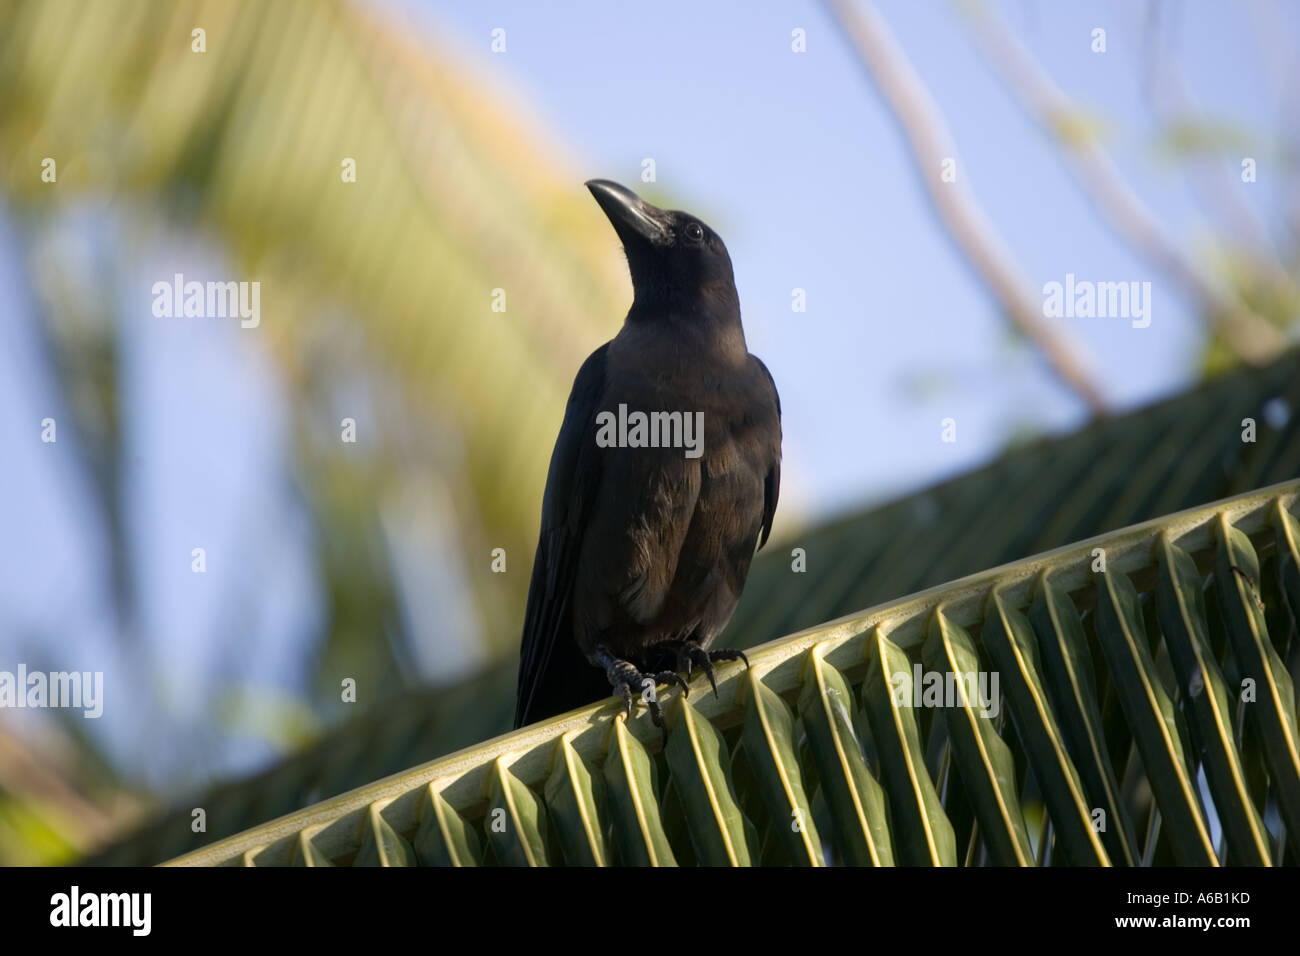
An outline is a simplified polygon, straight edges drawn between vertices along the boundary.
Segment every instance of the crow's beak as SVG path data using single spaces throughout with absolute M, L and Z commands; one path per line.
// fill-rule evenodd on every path
M 626 247 L 634 240 L 638 239 L 659 246 L 670 238 L 665 212 L 646 202 L 631 191 L 612 181 L 598 179 L 589 181 L 585 184 L 609 219 Z

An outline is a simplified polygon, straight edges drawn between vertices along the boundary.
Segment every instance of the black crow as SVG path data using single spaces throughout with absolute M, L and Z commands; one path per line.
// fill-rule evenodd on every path
M 634 692 L 647 702 L 655 724 L 663 726 L 655 683 L 685 683 L 674 671 L 700 666 L 716 689 L 713 661 L 745 659 L 741 651 L 708 649 L 734 614 L 754 553 L 767 540 L 779 496 L 781 431 L 779 398 L 768 368 L 747 350 L 730 257 L 720 237 L 694 215 L 656 208 L 617 183 L 595 179 L 586 184 L 619 235 L 628 261 L 635 299 L 619 333 L 589 356 L 577 374 L 550 464 L 522 637 L 515 727 L 599 700 L 613 689 L 622 693 L 630 716 Z

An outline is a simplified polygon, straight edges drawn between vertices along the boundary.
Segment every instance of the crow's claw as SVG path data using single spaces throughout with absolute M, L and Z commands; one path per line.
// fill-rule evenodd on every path
M 630 662 L 616 657 L 603 645 L 597 648 L 597 660 L 604 669 L 612 687 L 622 694 L 627 719 L 631 719 L 634 701 L 633 694 L 638 694 L 646 704 L 654 724 L 667 732 L 656 688 L 657 684 L 676 684 L 682 688 L 684 695 L 688 695 L 689 691 L 686 681 L 678 674 L 672 671 L 644 673 Z
M 704 671 L 716 698 L 717 688 L 716 677 L 713 665 L 714 661 L 725 661 L 742 660 L 748 669 L 750 663 L 742 650 L 729 649 L 706 650 L 694 641 L 686 641 L 677 650 L 678 669 L 686 671 L 688 675 L 692 673 L 695 665 L 699 665 Z

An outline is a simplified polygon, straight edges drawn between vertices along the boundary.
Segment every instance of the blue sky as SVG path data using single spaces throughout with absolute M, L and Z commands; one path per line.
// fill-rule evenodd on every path
M 710 222 L 726 240 L 734 262 L 750 347 L 770 366 L 782 394 L 785 436 L 782 512 L 787 528 L 929 484 L 995 457 L 1017 429 L 1064 432 L 1083 422 L 1086 408 L 1048 373 L 1037 353 L 1014 345 L 994 302 L 938 224 L 892 116 L 822 6 L 814 3 L 475 3 L 369 0 L 373 6 L 410 17 L 438 51 L 485 75 L 533 125 L 553 131 L 552 150 L 573 170 L 573 190 L 597 175 L 639 187 L 642 158 L 657 161 L 657 191 Z M 302 649 L 319 622 L 320 592 L 311 569 L 312 530 L 288 493 L 286 420 L 272 366 L 227 324 L 185 336 L 138 335 L 124 322 L 128 376 L 122 405 L 133 418 L 133 448 L 167 448 L 167 456 L 132 455 L 126 484 L 138 579 L 146 583 L 138 621 L 125 623 L 160 681 L 165 709 L 115 708 L 100 728 L 118 754 L 149 779 L 167 780 L 202 750 L 206 773 L 231 772 L 266 759 L 266 747 L 198 748 L 186 733 L 219 735 L 210 718 L 214 681 L 256 680 L 288 696 L 300 685 Z M 1144 87 L 1155 36 L 1204 114 L 1241 130 L 1260 165 L 1259 183 L 1237 183 L 1235 161 L 1215 167 L 1273 231 L 1295 199 L 1281 190 L 1279 119 L 1299 112 L 1281 91 L 1300 87 L 1290 56 L 1300 32 L 1300 5 L 1190 3 L 1161 5 L 1169 15 L 1150 33 L 1145 3 L 999 4 L 1007 23 L 1067 94 L 1102 121 L 1108 146 L 1128 181 L 1173 235 L 1199 256 L 1211 227 L 1186 176 L 1156 150 L 1158 126 Z M 1091 351 L 1104 393 L 1121 410 L 1176 391 L 1193 380 L 1206 332 L 1181 292 L 1105 228 L 1049 144 L 987 68 L 953 3 L 880 3 L 890 27 L 947 117 L 965 180 L 1036 289 L 1069 273 L 1089 280 L 1152 282 L 1151 327 L 1136 330 L 1124 319 L 1058 319 Z M 102 571 L 104 542 L 80 479 L 50 464 L 49 448 L 30 439 L 42 416 L 62 413 L 33 336 L 32 270 L 41 268 L 40 250 L 23 249 L 5 207 L 0 208 L 0 350 L 0 528 L 0 661 L 105 670 L 109 694 L 140 680 L 121 655 Z M 203 270 L 222 253 L 184 236 L 132 263 L 105 254 L 126 224 L 92 207 L 61 227 L 100 269 L 121 315 L 147 315 L 150 277 Z M 221 543 L 228 558 L 197 577 L 171 558 L 196 539 Z M 474 664 L 473 653 L 443 645 L 420 661 L 424 678 L 447 677 Z M 245 619 L 229 619 L 234 594 L 254 594 Z M 59 647 L 31 647 L 31 634 L 66 634 Z M 1107 29 L 1107 53 L 1090 52 L 1091 30 Z M 940 442 L 940 420 L 957 420 L 958 441 Z M 791 53 L 791 29 L 807 31 L 807 53 Z M 495 27 L 507 29 L 507 53 L 489 51 Z M 806 289 L 807 312 L 790 311 L 794 287 Z M 435 572 L 416 567 L 410 580 L 429 581 Z

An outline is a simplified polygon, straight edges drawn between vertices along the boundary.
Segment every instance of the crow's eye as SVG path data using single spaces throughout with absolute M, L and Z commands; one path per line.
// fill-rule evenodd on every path
M 688 239 L 694 242 L 698 242 L 702 240 L 704 235 L 702 227 L 699 223 L 691 222 L 685 228 L 685 234 Z

